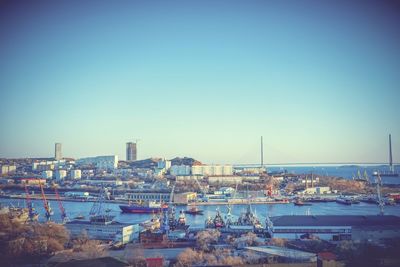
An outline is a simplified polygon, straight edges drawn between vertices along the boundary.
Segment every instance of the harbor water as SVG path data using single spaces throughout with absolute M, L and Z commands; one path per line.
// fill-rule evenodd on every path
M 310 206 L 296 206 L 292 203 L 286 204 L 253 204 L 252 208 L 262 223 L 264 223 L 266 216 L 293 215 L 304 215 L 308 214 L 313 215 L 377 215 L 379 212 L 379 207 L 375 204 L 361 203 L 348 206 L 332 202 L 325 203 L 314 203 Z M 204 222 L 209 216 L 214 217 L 218 208 L 224 216 L 227 211 L 227 206 L 222 204 L 221 205 L 203 206 L 198 207 L 204 211 L 204 215 L 186 215 L 187 222 L 191 227 L 198 228 L 204 227 Z M 114 215 L 116 221 L 127 223 L 139 223 L 149 219 L 154 215 L 148 214 L 132 214 L 122 213 L 119 208 L 119 204 L 111 203 L 105 203 L 105 208 L 110 210 L 110 214 Z M 79 215 L 83 215 L 87 220 L 93 203 L 91 202 L 71 202 L 65 201 L 63 204 L 69 218 L 72 219 Z M 21 199 L 0 199 L 0 203 L 4 205 L 11 205 L 25 207 L 25 201 Z M 45 220 L 43 204 L 42 200 L 32 200 L 37 211 L 40 215 L 39 220 L 41 221 Z M 60 212 L 56 201 L 50 201 L 54 214 L 51 219 L 56 222 L 61 222 Z M 392 206 L 385 206 L 385 214 L 390 215 L 395 215 L 400 216 L 400 204 Z M 238 216 L 248 207 L 245 205 L 235 205 L 232 211 L 234 217 Z M 185 210 L 190 208 L 186 206 L 176 206 L 176 213 L 178 214 L 180 210 Z

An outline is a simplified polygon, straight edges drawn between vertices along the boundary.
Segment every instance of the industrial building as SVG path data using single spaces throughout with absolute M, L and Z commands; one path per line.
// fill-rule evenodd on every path
M 65 226 L 73 238 L 80 236 L 84 231 L 88 235 L 89 239 L 103 240 L 110 241 L 121 242 L 125 244 L 133 240 L 138 238 L 139 232 L 139 224 L 127 224 L 114 221 L 106 224 L 94 224 L 89 221 L 74 220 L 65 224 Z
M 245 247 L 245 251 L 249 251 L 259 256 L 268 258 L 270 262 L 291 263 L 316 263 L 310 266 L 316 266 L 317 260 L 317 256 L 315 253 L 311 253 L 298 250 L 275 246 L 259 246 L 255 247 Z
M 170 196 L 170 192 L 161 192 L 163 193 L 155 192 L 134 192 L 130 193 L 125 193 L 124 195 L 125 199 L 132 201 L 158 201 L 169 202 Z
M 330 187 L 326 186 L 324 187 L 320 186 L 322 187 L 317 186 L 319 187 L 310 187 L 306 188 L 303 190 L 298 192 L 298 194 L 312 194 L 310 195 L 319 194 L 327 194 L 331 193 L 331 191 Z
M 126 161 L 136 161 L 137 159 L 137 143 L 129 142 L 127 143 L 126 144 Z
M 222 184 L 231 184 L 242 183 L 243 179 L 241 176 L 235 176 L 231 175 L 233 176 L 209 176 L 208 179 L 209 184 L 221 183 Z
M 378 242 L 382 239 L 400 237 L 400 217 L 391 215 L 367 215 L 363 216 L 359 215 L 315 215 L 311 216 L 303 215 L 286 215 L 268 218 L 266 222 L 267 230 L 272 237 L 276 238 L 295 239 L 306 238 L 309 236 L 316 236 L 321 239 L 333 241 L 346 240 Z

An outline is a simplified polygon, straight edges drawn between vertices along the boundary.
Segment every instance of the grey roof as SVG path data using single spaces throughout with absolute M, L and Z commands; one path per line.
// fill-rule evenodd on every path
M 359 215 L 315 215 L 311 216 L 303 215 L 286 215 L 282 216 L 270 217 L 270 218 L 275 228 L 277 226 L 390 226 L 388 225 L 400 227 L 400 217 L 392 215 L 367 215 L 363 216 Z
M 258 246 L 256 247 L 245 247 L 245 250 L 248 250 L 266 254 L 289 258 L 294 258 L 298 259 L 307 260 L 313 259 L 317 255 L 315 253 L 311 253 L 298 250 L 274 246 Z

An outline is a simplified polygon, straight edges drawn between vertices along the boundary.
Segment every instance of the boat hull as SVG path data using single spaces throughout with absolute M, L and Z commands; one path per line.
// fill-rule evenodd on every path
M 165 212 L 169 209 L 167 208 L 150 207 L 136 206 L 132 206 L 120 205 L 119 207 L 123 213 L 127 213 L 144 214 L 148 214 Z

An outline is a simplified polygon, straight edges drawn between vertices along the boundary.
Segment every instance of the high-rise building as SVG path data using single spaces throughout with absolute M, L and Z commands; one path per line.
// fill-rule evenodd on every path
M 61 160 L 62 158 L 62 144 L 60 143 L 55 143 L 55 160 Z
M 137 159 L 137 143 L 129 142 L 127 143 L 126 144 L 126 160 L 129 161 L 136 161 Z

